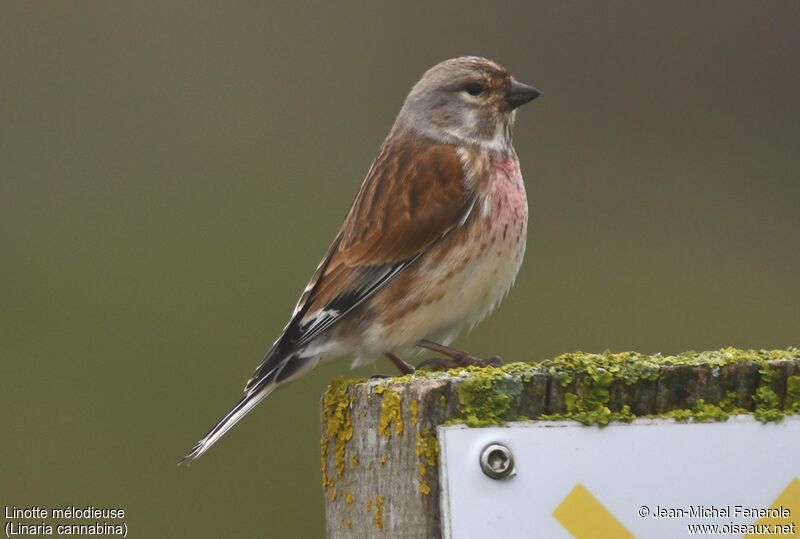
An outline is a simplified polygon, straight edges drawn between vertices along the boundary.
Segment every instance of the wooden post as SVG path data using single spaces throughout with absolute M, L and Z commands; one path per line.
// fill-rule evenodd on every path
M 779 420 L 787 413 L 800 413 L 800 349 L 769 351 L 722 350 L 665 357 L 632 353 L 612 354 L 569 354 L 536 363 L 512 363 L 499 368 L 469 368 L 446 371 L 422 371 L 410 376 L 373 380 L 335 380 L 324 395 L 322 405 L 322 469 L 329 539 L 376 537 L 431 538 L 441 537 L 441 516 L 437 427 L 447 422 L 459 422 L 476 427 L 523 420 L 574 419 L 585 424 L 604 425 L 613 420 L 629 421 L 638 416 L 666 416 L 695 421 L 724 420 L 731 414 L 748 413 L 763 421 Z

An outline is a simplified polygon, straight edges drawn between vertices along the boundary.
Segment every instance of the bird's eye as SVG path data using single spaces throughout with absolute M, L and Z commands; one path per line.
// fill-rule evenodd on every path
M 473 96 L 477 96 L 481 94 L 484 90 L 484 88 L 481 84 L 477 83 L 469 83 L 464 89 L 467 93 Z

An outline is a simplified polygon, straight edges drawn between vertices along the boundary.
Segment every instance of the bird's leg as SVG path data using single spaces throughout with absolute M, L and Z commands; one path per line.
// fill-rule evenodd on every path
M 479 358 L 461 350 L 430 341 L 426 339 L 421 339 L 416 346 L 440 353 L 448 357 L 450 359 L 430 359 L 422 362 L 416 367 L 430 366 L 447 368 L 451 368 L 465 366 L 477 366 L 481 367 L 490 366 L 500 366 L 503 362 L 497 355 L 486 359 Z
M 403 375 L 411 374 L 415 372 L 415 367 L 410 364 L 406 362 L 395 354 L 391 352 L 388 352 L 384 354 L 398 369 Z

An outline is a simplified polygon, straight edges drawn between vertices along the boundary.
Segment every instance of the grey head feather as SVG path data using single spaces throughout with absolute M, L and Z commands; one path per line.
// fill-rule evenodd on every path
M 478 145 L 498 150 L 507 150 L 511 148 L 511 136 L 515 114 L 515 110 L 506 103 L 503 90 L 513 79 L 506 69 L 487 59 L 474 56 L 466 56 L 446 60 L 429 69 L 410 91 L 398 116 L 390 136 L 408 132 L 424 135 L 442 143 Z M 469 92 L 478 88 L 482 91 L 476 96 Z

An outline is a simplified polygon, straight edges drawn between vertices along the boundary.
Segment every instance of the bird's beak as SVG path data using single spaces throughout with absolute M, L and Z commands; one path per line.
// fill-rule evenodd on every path
M 531 86 L 512 80 L 505 90 L 505 99 L 509 106 L 513 109 L 531 101 L 541 95 L 541 92 L 537 89 Z

